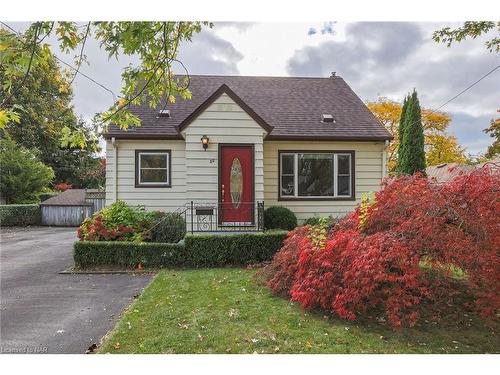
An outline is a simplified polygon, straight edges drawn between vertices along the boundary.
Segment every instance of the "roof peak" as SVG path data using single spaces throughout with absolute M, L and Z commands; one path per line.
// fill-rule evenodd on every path
M 218 78 L 222 77 L 233 78 L 262 78 L 285 79 L 320 79 L 325 80 L 343 78 L 336 74 L 333 76 L 284 76 L 262 75 L 235 75 L 213 74 L 189 74 L 189 77 L 214 77 Z M 176 76 L 185 76 L 184 74 L 180 74 Z

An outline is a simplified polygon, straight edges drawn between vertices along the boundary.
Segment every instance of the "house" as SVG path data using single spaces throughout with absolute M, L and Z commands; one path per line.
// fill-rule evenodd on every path
M 353 209 L 364 193 L 378 190 L 387 172 L 386 148 L 392 137 L 341 77 L 333 75 L 327 78 L 227 76 L 194 75 L 190 77 L 191 100 L 178 99 L 175 104 L 161 104 L 156 110 L 143 105 L 130 108 L 141 120 L 141 126 L 127 131 L 111 125 L 104 135 L 106 142 L 106 205 L 120 199 L 132 205 L 145 205 L 146 209 L 184 212 L 191 230 L 217 230 L 225 228 L 261 228 L 263 207 L 278 205 L 287 207 L 295 213 L 300 221 L 312 216 L 342 215 Z
M 437 184 L 448 182 L 452 180 L 459 175 L 471 173 L 475 170 L 488 166 L 490 168 L 498 170 L 500 167 L 500 158 L 494 158 L 496 159 L 489 160 L 485 162 L 473 165 L 468 164 L 454 163 L 444 163 L 434 166 L 430 166 L 426 168 L 426 174 L 429 179 Z

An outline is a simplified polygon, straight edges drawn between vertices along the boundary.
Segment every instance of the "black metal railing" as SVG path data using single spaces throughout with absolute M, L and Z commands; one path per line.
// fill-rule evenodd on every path
M 226 232 L 243 231 L 247 232 L 264 230 L 264 201 L 248 202 L 243 202 L 236 206 L 231 203 L 200 202 L 190 201 L 186 206 L 183 213 L 186 221 L 187 231 L 191 233 L 204 232 Z

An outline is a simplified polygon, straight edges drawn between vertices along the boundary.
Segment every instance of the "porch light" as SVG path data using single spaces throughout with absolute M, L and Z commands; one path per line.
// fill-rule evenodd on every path
M 209 137 L 207 135 L 203 135 L 201 139 L 202 145 L 204 150 L 206 151 L 208 147 L 209 141 Z

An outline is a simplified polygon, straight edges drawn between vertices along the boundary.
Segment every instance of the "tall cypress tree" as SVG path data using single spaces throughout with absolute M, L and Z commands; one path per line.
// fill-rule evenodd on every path
M 408 101 L 406 110 L 404 116 L 403 130 L 402 138 L 400 138 L 400 151 L 398 158 L 397 172 L 400 174 L 413 174 L 417 172 L 425 173 L 425 160 L 424 137 L 424 130 L 421 118 L 421 110 L 416 91 L 414 90 Z
M 401 112 L 399 123 L 398 134 L 399 142 L 397 154 L 398 156 L 398 161 L 401 157 L 403 151 L 402 146 L 402 142 L 403 136 L 405 129 L 405 119 L 408 106 L 408 103 L 410 98 L 409 93 L 404 99 Z M 399 163 L 397 163 L 396 168 L 396 172 L 400 173 L 399 172 L 398 167 L 399 169 Z

